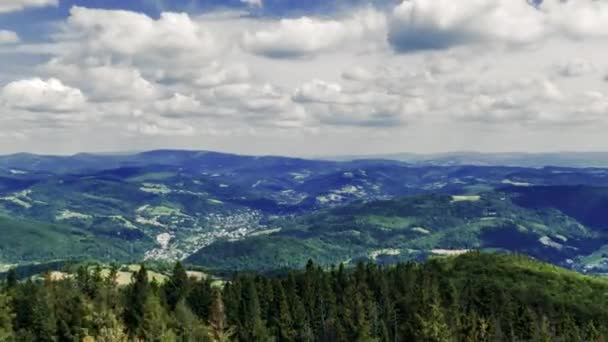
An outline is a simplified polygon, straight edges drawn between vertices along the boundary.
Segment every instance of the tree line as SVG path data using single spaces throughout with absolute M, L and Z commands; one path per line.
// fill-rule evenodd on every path
M 422 263 L 407 263 L 390 266 L 380 266 L 373 263 L 360 263 L 350 269 L 343 265 L 327 268 L 309 262 L 305 269 L 272 276 L 257 274 L 238 274 L 221 286 L 212 283 L 210 278 L 197 280 L 189 277 L 183 265 L 177 262 L 167 280 L 162 284 L 149 279 L 145 264 L 135 273 L 129 285 L 117 286 L 117 268 L 104 275 L 100 266 L 83 266 L 71 277 L 55 280 L 49 274 L 42 280 L 17 281 L 15 274 L 10 272 L 0 288 L 0 341 L 283 341 L 591 341 L 603 341 L 608 331 L 607 282 L 557 271 L 549 266 L 539 266 L 525 257 L 470 253 L 457 258 L 435 259 Z

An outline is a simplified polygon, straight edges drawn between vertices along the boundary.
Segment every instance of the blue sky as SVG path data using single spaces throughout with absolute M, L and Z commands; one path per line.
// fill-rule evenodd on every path
M 64 19 L 69 16 L 69 11 L 73 6 L 134 11 L 156 18 L 164 11 L 185 12 L 193 14 L 209 13 L 214 11 L 237 10 L 244 11 L 254 16 L 275 17 L 295 17 L 303 15 L 327 15 L 359 6 L 370 5 L 381 8 L 392 4 L 396 0 L 378 0 L 374 1 L 362 0 L 343 0 L 339 1 L 321 0 L 266 0 L 262 7 L 250 6 L 246 1 L 236 0 L 61 0 L 57 5 L 38 7 L 30 7 L 24 10 L 0 14 L 3 29 L 19 31 L 23 37 L 33 40 L 38 40 L 49 34 L 48 25 Z
M 169 1 L 79 0 L 2 0 L 0 6 L 0 153 L 20 152 L 63 153 L 171 148 L 210 149 L 247 153 L 299 155 L 392 153 L 397 152 L 438 152 L 459 150 L 498 151 L 608 150 L 605 134 L 608 125 L 608 2 L 581 0 L 531 2 L 523 0 L 373 0 L 185 0 Z

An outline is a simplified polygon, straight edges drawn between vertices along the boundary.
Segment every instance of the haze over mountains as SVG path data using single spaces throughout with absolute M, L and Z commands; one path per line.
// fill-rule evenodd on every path
M 201 151 L 157 150 L 132 154 L 79 154 L 71 156 L 49 156 L 18 154 L 0 157 L 0 262 L 6 265 L 68 259 L 133 260 L 149 259 L 172 260 L 182 259 L 215 270 L 253 269 L 266 271 L 287 267 L 300 267 L 310 258 L 328 264 L 370 259 L 385 263 L 408 260 L 422 260 L 431 255 L 460 253 L 472 249 L 519 252 L 560 265 L 587 272 L 604 272 L 608 267 L 604 252 L 608 247 L 608 221 L 602 213 L 608 208 L 608 169 L 593 167 L 602 164 L 601 154 L 494 155 L 474 154 L 449 154 L 430 158 L 370 159 L 340 161 L 314 160 L 268 156 L 247 156 Z
M 562 152 L 528 153 L 521 152 L 507 153 L 454 152 L 447 153 L 427 154 L 406 153 L 392 154 L 385 154 L 361 156 L 335 157 L 336 160 L 369 159 L 382 159 L 395 160 L 418 164 L 441 165 L 469 165 L 539 167 L 551 166 L 570 167 L 608 167 L 608 153 L 604 152 Z

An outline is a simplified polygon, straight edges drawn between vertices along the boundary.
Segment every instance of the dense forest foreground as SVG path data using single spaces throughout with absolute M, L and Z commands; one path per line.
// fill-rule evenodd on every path
M 209 278 L 198 280 L 189 278 L 184 267 L 178 262 L 165 283 L 150 281 L 145 266 L 139 269 L 130 285 L 117 286 L 115 269 L 107 275 L 99 267 L 83 266 L 72 276 L 57 280 L 49 273 L 44 280 L 17 281 L 15 272 L 10 272 L 0 286 L 0 341 L 385 341 L 604 341 L 608 333 L 608 280 L 582 275 L 520 256 L 472 252 L 456 257 L 433 259 L 421 264 L 411 263 L 382 267 L 369 262 L 349 269 L 342 266 L 323 269 L 309 261 L 305 270 L 277 275 L 238 274 L 220 286 Z

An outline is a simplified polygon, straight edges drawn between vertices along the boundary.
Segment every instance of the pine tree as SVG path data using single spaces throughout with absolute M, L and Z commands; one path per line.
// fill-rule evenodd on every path
M 12 322 L 13 317 L 9 302 L 9 298 L 4 294 L 0 292 L 0 341 L 7 341 L 13 335 Z
M 319 340 L 324 341 L 335 341 L 339 339 L 340 330 L 342 329 L 339 325 L 337 299 L 334 290 L 334 282 L 332 278 L 335 274 L 333 271 L 331 274 L 322 276 L 321 289 L 317 306 L 317 319 L 322 325 L 322 335 L 319 336 Z
M 229 328 L 226 316 L 224 304 L 221 291 L 215 290 L 213 295 L 213 299 L 212 304 L 210 309 L 209 322 L 210 327 L 209 332 L 212 341 L 217 342 L 225 342 L 230 341 L 234 333 L 233 329 Z
M 298 282 L 294 273 L 289 273 L 286 283 L 284 287 L 292 319 L 294 323 L 294 329 L 296 334 L 295 341 L 312 341 L 314 337 L 313 331 L 308 317 L 306 308 L 299 294 L 298 287 Z
M 420 305 L 415 315 L 416 319 L 415 326 L 417 327 L 415 333 L 419 341 L 437 342 L 452 341 L 451 332 L 441 306 L 441 300 L 438 289 L 432 274 L 425 274 L 420 287 L 418 288 L 420 299 Z
M 273 308 L 275 324 L 278 329 L 278 341 L 292 341 L 295 335 L 294 324 L 285 292 L 281 283 L 280 282 L 276 282 L 274 291 L 275 299 L 273 304 Z
M 175 341 L 176 337 L 173 331 L 168 326 L 168 316 L 159 299 L 156 295 L 150 295 L 146 297 L 142 312 L 141 323 L 138 328 L 136 335 L 145 341 L 156 342 L 166 342 Z
M 425 309 L 426 313 L 417 313 L 419 331 L 417 333 L 419 341 L 438 342 L 443 342 L 452 340 L 450 331 L 442 312 L 441 309 L 437 303 L 432 303 Z
M 178 302 L 173 312 L 173 316 L 175 323 L 174 330 L 179 340 L 183 342 L 202 342 L 208 340 L 209 332 L 206 326 L 202 322 L 189 308 L 183 301 Z
M 151 293 L 146 267 L 142 264 L 139 270 L 133 275 L 133 283 L 127 288 L 124 308 L 124 322 L 130 336 L 135 336 L 141 326 L 144 314 L 144 308 Z
M 534 334 L 533 340 L 537 342 L 550 342 L 554 340 L 554 337 L 552 332 L 551 329 L 550 323 L 547 317 L 543 315 L 539 322 L 538 323 L 538 327 L 536 327 Z
M 10 290 L 11 289 L 15 288 L 18 283 L 18 279 L 16 270 L 13 268 L 12 268 L 7 272 L 6 281 L 6 288 Z
M 211 280 L 207 278 L 200 281 L 195 282 L 190 286 L 191 288 L 189 292 L 186 300 L 188 305 L 192 310 L 199 318 L 204 320 L 208 319 L 209 315 L 209 311 L 211 307 L 213 299 L 213 290 L 211 286 Z M 229 285 L 226 285 L 226 292 L 230 292 Z
M 258 341 L 266 341 L 268 338 L 268 334 L 265 323 L 262 319 L 261 313 L 261 309 L 258 294 L 256 287 L 255 280 L 247 276 L 247 280 L 243 290 L 242 310 L 243 324 L 240 334 L 247 340 Z
M 533 337 L 535 316 L 531 309 L 527 307 L 523 304 L 520 304 L 517 313 L 513 327 L 514 327 L 514 333 L 516 338 L 520 340 L 529 340 Z
M 584 328 L 584 339 L 585 341 L 594 342 L 599 342 L 603 341 L 602 335 L 600 334 L 595 325 L 593 321 L 589 321 Z
M 54 292 L 54 309 L 57 321 L 57 335 L 60 341 L 78 341 L 83 339 L 87 334 L 87 329 L 89 325 L 90 314 L 88 304 L 85 300 L 85 294 L 79 291 L 75 291 L 71 281 L 68 280 L 57 283 Z
M 173 271 L 171 275 L 164 285 L 163 290 L 164 290 L 165 298 L 170 309 L 174 310 L 178 302 L 186 298 L 188 293 L 189 281 L 187 273 L 181 262 L 178 261 L 175 265 Z
M 119 320 L 115 312 L 111 310 L 109 311 L 101 311 L 93 313 L 93 319 L 94 333 L 96 342 L 126 342 L 128 339 L 124 325 Z
M 56 332 L 57 330 L 55 312 L 53 309 L 50 296 L 47 288 L 43 287 L 38 287 L 34 294 L 27 294 L 33 297 L 33 301 L 31 304 L 31 324 L 29 328 L 36 337 L 37 341 L 44 342 L 50 342 L 55 341 Z

